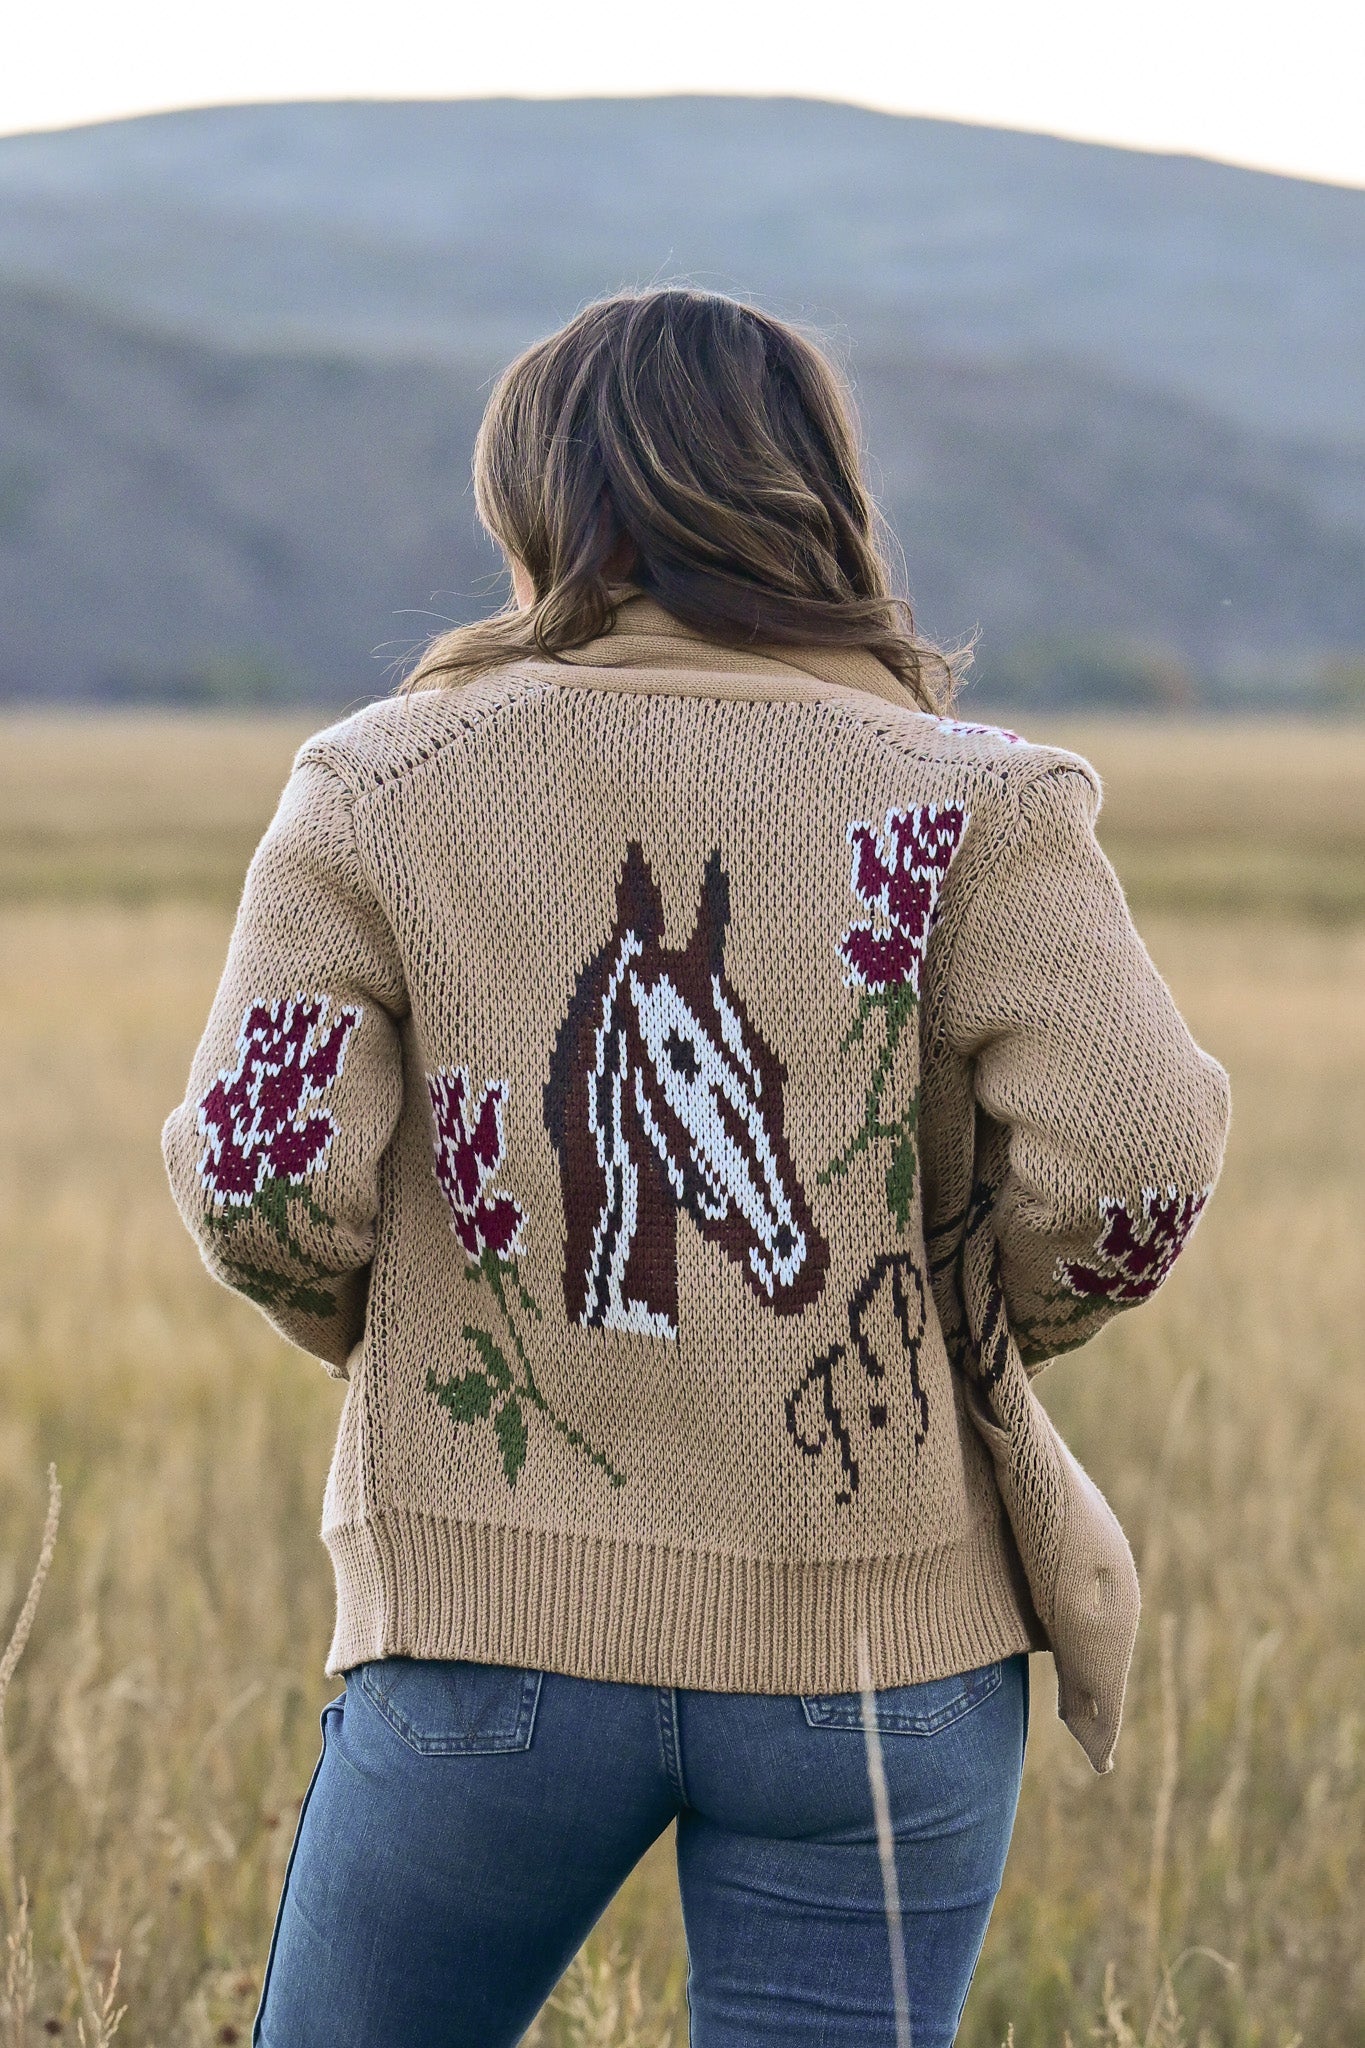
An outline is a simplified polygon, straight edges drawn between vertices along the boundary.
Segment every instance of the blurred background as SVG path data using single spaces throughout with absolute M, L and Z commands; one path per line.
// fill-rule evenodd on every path
M 855 4 L 832 53 L 830 24 L 707 5 L 644 23 L 624 10 L 526 8 L 507 23 L 440 22 L 412 0 L 367 23 L 349 10 L 234 11 L 231 49 L 149 0 L 111 25 L 80 4 L 24 24 L 0 116 L 30 130 L 0 137 L 0 692 L 11 701 L 346 704 L 382 691 L 427 632 L 486 610 L 500 588 L 467 491 L 471 442 L 491 377 L 513 352 L 605 289 L 682 278 L 747 296 L 826 332 L 857 389 L 875 482 L 902 543 L 921 626 L 945 642 L 978 632 L 978 695 L 1004 702 L 1335 712 L 1365 704 L 1365 151 L 1353 90 L 1365 68 L 1357 11 L 1312 0 L 1292 44 L 1216 0 L 1098 25 L 1075 7 L 961 9 L 952 28 Z M 258 103 L 162 109 L 163 96 L 238 98 Z M 830 102 L 831 81 L 884 108 Z M 346 94 L 319 99 L 319 70 Z
M 491 377 L 512 352 L 602 290 L 680 278 L 746 295 L 825 334 L 857 391 L 873 480 L 899 536 L 920 624 L 944 642 L 978 636 L 964 707 L 1088 754 L 1106 783 L 1100 830 L 1148 943 L 1197 1035 L 1232 1071 L 1235 1121 L 1224 1182 L 1168 1289 L 1042 1377 L 1039 1391 L 1130 1531 L 1146 1602 L 1116 1773 L 1097 1781 L 1055 1719 L 1049 1661 L 1040 1658 L 1017 1838 L 963 2027 L 965 2048 L 1360 2048 L 1365 2039 L 1365 1372 L 1365 122 L 1365 9 L 1304 0 L 1289 15 L 1218 0 L 875 5 L 519 6 L 474 14 L 414 0 L 238 0 L 229 14 L 151 0 L 30 5 L 7 18 L 0 135 L 0 2047 L 196 2048 L 247 2041 L 298 1807 L 316 1755 L 333 1593 L 317 1522 L 341 1390 L 203 1274 L 167 1197 L 157 1140 L 209 1008 L 246 864 L 306 733 L 389 688 L 428 633 L 502 601 L 467 487 L 472 440 Z M 685 1958 L 668 1840 L 629 1881 L 534 2032 L 542 2048 L 683 2048 Z M 50 1569 L 22 1661 L 3 1651 L 38 1555 L 51 1461 L 65 1493 Z

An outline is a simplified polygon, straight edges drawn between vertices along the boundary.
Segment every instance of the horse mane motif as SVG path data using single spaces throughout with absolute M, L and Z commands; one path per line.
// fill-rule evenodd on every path
M 729 883 L 717 848 L 707 858 L 693 932 L 680 950 L 665 945 L 662 897 L 638 841 L 629 843 L 619 878 L 614 921 L 605 945 L 584 965 L 557 1036 L 544 1097 L 545 1123 L 559 1158 L 566 1228 L 564 1286 L 568 1317 L 587 1326 L 676 1340 L 678 1319 L 677 1220 L 681 1210 L 738 1265 L 751 1291 L 777 1314 L 798 1314 L 820 1295 L 830 1259 L 792 1165 L 783 1126 L 784 1065 L 758 1031 L 724 972 L 724 949 L 730 918 Z

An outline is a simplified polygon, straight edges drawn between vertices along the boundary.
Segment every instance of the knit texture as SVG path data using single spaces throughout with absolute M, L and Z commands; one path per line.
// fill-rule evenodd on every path
M 1099 784 L 1079 757 L 915 710 L 888 671 L 863 652 L 719 650 L 636 596 L 609 635 L 567 658 L 374 705 L 307 742 L 248 875 L 223 981 L 164 1147 L 177 1202 L 211 1270 L 348 1383 L 322 1517 L 339 1593 L 330 1672 L 387 1654 L 478 1659 L 651 1684 L 806 1694 L 855 1689 L 860 1632 L 882 1687 L 944 1675 L 1031 1647 L 1055 1652 L 1064 1716 L 1099 1770 L 1111 1764 L 1139 1605 L 1131 1555 L 1112 1512 L 1057 1436 L 1030 1384 L 1038 1367 L 1159 1286 L 1197 1219 L 1221 1164 L 1227 1077 L 1194 1043 L 1140 941 L 1093 831 Z

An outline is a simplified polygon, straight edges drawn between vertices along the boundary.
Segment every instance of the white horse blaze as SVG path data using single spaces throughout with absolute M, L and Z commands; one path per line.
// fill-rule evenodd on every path
M 671 1318 L 624 1294 L 624 1274 L 638 1226 L 638 1170 L 623 1139 L 621 1117 L 624 1097 L 623 1032 L 613 1018 L 621 985 L 631 960 L 641 951 L 640 941 L 632 934 L 625 939 L 603 998 L 599 1027 L 594 1040 L 595 1061 L 589 1084 L 588 1117 L 606 1193 L 594 1234 L 589 1267 L 588 1316 L 602 1327 L 653 1337 L 676 1339 L 677 1329 Z M 610 1116 L 604 1119 L 600 1092 L 605 1084 L 609 1090 Z M 613 1046 L 617 1055 L 614 1067 L 608 1058 Z
M 732 1206 L 742 1215 L 757 1241 L 748 1254 L 753 1273 L 770 1297 L 778 1284 L 792 1286 L 806 1261 L 807 1245 L 784 1189 L 760 1105 L 760 1079 L 744 1040 L 739 1017 L 724 1000 L 717 976 L 712 984 L 722 1043 L 713 1037 L 667 975 L 648 986 L 632 971 L 628 982 L 656 1087 L 690 1139 L 690 1163 L 706 1189 L 702 1202 L 708 1216 L 720 1221 Z M 685 1186 L 686 1177 L 648 1105 L 645 1073 L 636 1073 L 635 1096 L 641 1119 L 677 1193 Z M 741 1121 L 749 1144 L 741 1146 L 718 1108 L 723 1100 Z

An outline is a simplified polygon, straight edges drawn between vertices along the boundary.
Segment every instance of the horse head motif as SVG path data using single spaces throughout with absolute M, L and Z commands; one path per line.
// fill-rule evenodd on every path
M 677 1216 L 682 1210 L 739 1265 L 752 1292 L 778 1314 L 797 1313 L 817 1298 L 824 1284 L 829 1255 L 793 1169 L 783 1128 L 784 1066 L 756 1029 L 723 969 L 730 914 L 728 880 L 716 849 L 706 862 L 694 928 L 684 948 L 664 945 L 662 898 L 639 843 L 630 843 L 618 882 L 615 919 L 606 944 L 584 967 L 557 1038 L 545 1095 L 545 1121 L 559 1157 L 566 1223 L 564 1287 L 569 1317 L 586 1325 L 675 1339 L 677 1332 Z

